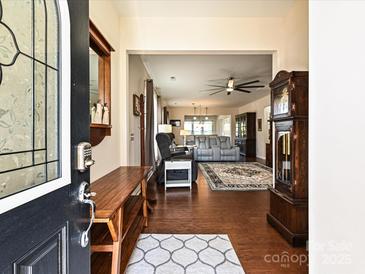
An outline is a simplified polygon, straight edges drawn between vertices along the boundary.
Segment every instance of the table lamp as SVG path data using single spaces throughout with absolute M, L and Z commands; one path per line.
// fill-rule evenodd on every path
M 172 125 L 168 124 L 159 124 L 158 127 L 158 132 L 161 133 L 172 133 Z
M 184 129 L 180 130 L 180 136 L 183 136 L 184 140 L 184 146 L 186 146 L 186 136 L 191 134 L 190 133 L 188 130 L 182 130 Z

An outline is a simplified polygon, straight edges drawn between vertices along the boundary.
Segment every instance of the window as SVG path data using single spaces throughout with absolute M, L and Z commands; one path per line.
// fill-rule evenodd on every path
M 184 119 L 184 130 L 190 131 L 192 135 L 209 135 L 216 134 L 216 120 L 217 120 L 216 116 L 185 116 Z M 195 117 L 196 119 L 193 118 Z
M 0 199 L 19 192 L 57 179 L 61 177 L 60 133 L 59 98 L 60 81 L 58 6 L 56 1 L 8 1 L 0 1 L 0 37 L 2 37 L 0 56 L 0 190 Z

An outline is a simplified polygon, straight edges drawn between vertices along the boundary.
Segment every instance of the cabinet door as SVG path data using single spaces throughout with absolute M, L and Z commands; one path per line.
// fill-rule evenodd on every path
M 275 127 L 276 131 L 275 136 L 275 178 L 278 185 L 290 191 L 292 190 L 293 161 L 293 125 L 292 121 L 287 121 L 283 122 L 277 122 Z

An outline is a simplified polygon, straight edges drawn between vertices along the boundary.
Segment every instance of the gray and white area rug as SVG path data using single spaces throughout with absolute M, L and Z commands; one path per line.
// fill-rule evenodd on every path
M 207 163 L 199 163 L 199 166 L 211 189 L 211 190 L 224 191 L 242 191 L 265 190 L 272 186 L 273 177 L 271 168 L 256 162 L 229 162 L 224 163 L 220 162 L 209 162 Z
M 237 256 L 227 235 L 205 234 L 141 234 L 138 240 L 134 251 L 130 259 L 125 273 L 128 274 L 244 274 L 244 270 L 241 266 Z

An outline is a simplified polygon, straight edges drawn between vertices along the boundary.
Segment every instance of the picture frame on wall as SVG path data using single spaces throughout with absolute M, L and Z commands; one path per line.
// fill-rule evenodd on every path
M 181 120 L 170 120 L 170 124 L 174 127 L 181 127 Z
M 135 116 L 139 116 L 141 115 L 140 104 L 140 99 L 138 95 L 134 94 L 133 95 L 133 113 Z
M 258 131 L 262 131 L 262 119 L 260 119 L 262 118 L 258 119 Z

